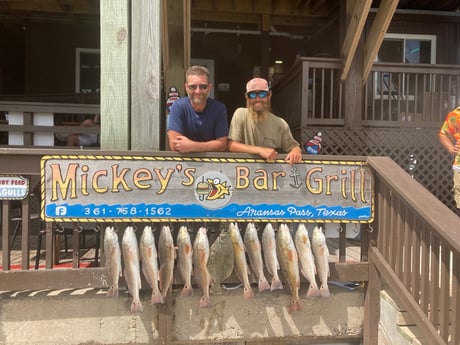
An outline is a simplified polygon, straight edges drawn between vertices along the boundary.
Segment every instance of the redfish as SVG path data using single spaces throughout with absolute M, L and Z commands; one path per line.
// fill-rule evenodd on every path
M 108 277 L 109 285 L 109 289 L 107 293 L 107 297 L 114 297 L 118 296 L 119 292 L 119 277 L 122 276 L 121 255 L 121 251 L 118 239 L 118 236 L 113 227 L 106 227 L 104 234 L 104 244 L 105 266 L 106 272 Z
M 326 238 L 322 230 L 322 228 L 317 226 L 313 229 L 312 238 L 312 249 L 315 260 L 318 275 L 321 282 L 320 291 L 320 295 L 323 297 L 330 297 L 330 293 L 328 285 L 328 278 L 330 274 L 329 267 L 329 251 L 326 242 Z
M 258 291 L 262 291 L 270 289 L 270 286 L 264 274 L 262 254 L 262 248 L 258 237 L 257 230 L 253 222 L 247 224 L 246 230 L 244 236 L 244 244 L 248 253 L 249 262 L 254 273 L 258 280 Z
M 158 252 L 160 268 L 159 272 L 160 286 L 160 290 L 163 298 L 165 298 L 173 282 L 174 264 L 175 259 L 176 255 L 173 238 L 170 227 L 166 225 L 162 226 L 158 242 Z
M 276 237 L 278 257 L 280 261 L 280 266 L 285 278 L 285 281 L 290 291 L 292 296 L 290 305 L 288 307 L 288 312 L 290 313 L 301 309 L 299 298 L 300 279 L 299 274 L 298 257 L 290 231 L 289 227 L 285 224 L 280 224 Z
M 145 278 L 152 290 L 151 303 L 153 304 L 164 303 L 164 301 L 160 291 L 158 283 L 159 281 L 159 276 L 158 257 L 156 248 L 155 243 L 155 239 L 152 230 L 151 226 L 145 226 L 140 240 L 140 254 L 142 266 L 142 271 Z
M 181 226 L 177 235 L 176 243 L 177 247 L 177 267 L 180 274 L 184 282 L 184 285 L 181 291 L 180 297 L 188 296 L 193 294 L 193 290 L 191 281 L 192 269 L 192 255 L 193 251 L 190 236 L 189 231 L 186 226 Z
M 316 281 L 316 268 L 312 251 L 311 244 L 308 233 L 308 231 L 304 224 L 299 224 L 296 231 L 294 238 L 295 247 L 296 247 L 299 258 L 299 261 L 302 275 L 306 278 L 309 283 L 309 287 L 306 295 L 307 298 L 320 296 L 320 291 Z
M 262 237 L 262 249 L 265 266 L 272 277 L 270 287 L 271 292 L 276 289 L 283 289 L 283 285 L 278 276 L 278 271 L 280 268 L 276 250 L 276 245 L 275 232 L 271 223 L 267 223 L 263 230 Z
M 143 307 L 139 297 L 139 291 L 141 287 L 140 266 L 139 251 L 137 239 L 133 227 L 129 226 L 124 231 L 122 242 L 122 249 L 124 264 L 124 276 L 130 293 L 133 299 L 130 309 L 132 313 L 139 313 L 143 312 Z
M 236 223 L 231 222 L 229 225 L 229 230 L 233 248 L 234 254 L 234 263 L 235 271 L 237 275 L 244 285 L 244 289 L 243 294 L 245 299 L 249 299 L 253 298 L 253 292 L 249 281 L 248 274 L 248 267 L 246 259 L 245 247 L 241 237 L 240 231 Z
M 193 246 L 193 259 L 194 273 L 195 279 L 200 288 L 202 289 L 203 295 L 200 300 L 199 305 L 200 308 L 207 308 L 211 306 L 209 292 L 210 284 L 211 280 L 209 272 L 207 268 L 207 264 L 209 256 L 209 243 L 207 235 L 207 229 L 204 227 L 200 227 L 196 235 Z

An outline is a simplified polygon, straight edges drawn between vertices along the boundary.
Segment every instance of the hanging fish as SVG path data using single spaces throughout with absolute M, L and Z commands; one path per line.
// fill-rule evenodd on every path
M 105 266 L 106 272 L 108 277 L 109 285 L 109 289 L 107 293 L 107 297 L 114 297 L 118 296 L 119 292 L 119 277 L 122 276 L 121 255 L 121 251 L 118 239 L 118 236 L 113 227 L 106 227 L 104 234 L 104 244 Z
M 300 223 L 297 228 L 294 238 L 295 247 L 296 247 L 299 258 L 299 261 L 302 275 L 306 278 L 309 283 L 309 287 L 306 295 L 307 298 L 320 296 L 320 291 L 316 281 L 316 268 L 312 251 L 311 244 L 308 233 L 308 231 L 304 224 Z
M 175 250 L 174 243 L 170 227 L 164 224 L 161 229 L 158 244 L 158 250 L 160 269 L 159 273 L 160 281 L 160 290 L 164 299 L 167 294 L 169 289 L 172 285 L 173 281 L 174 266 L 175 256 Z
M 330 274 L 329 267 L 329 251 L 326 242 L 326 238 L 323 232 L 321 227 L 316 226 L 313 230 L 312 237 L 312 249 L 315 260 L 318 275 L 321 282 L 320 291 L 320 295 L 323 297 L 330 297 L 330 293 L 328 285 L 328 278 Z
M 159 276 L 158 257 L 156 248 L 155 243 L 155 239 L 152 230 L 151 226 L 145 226 L 142 234 L 140 240 L 140 252 L 142 267 L 142 271 L 145 278 L 152 290 L 151 303 L 153 304 L 164 303 L 164 301 L 160 291 L 158 283 L 159 281 Z
M 122 249 L 124 264 L 124 276 L 130 293 L 133 299 L 130 309 L 132 313 L 143 313 L 143 307 L 139 297 L 139 291 L 141 287 L 140 266 L 139 252 L 137 239 L 134 230 L 132 226 L 128 226 L 124 232 L 122 240 Z
M 244 236 L 244 244 L 248 253 L 249 262 L 254 273 L 258 280 L 258 290 L 262 291 L 270 289 L 270 286 L 264 274 L 263 265 L 262 252 L 262 248 L 258 237 L 257 230 L 253 222 L 247 224 L 246 230 Z
M 301 308 L 299 296 L 300 281 L 298 263 L 298 257 L 289 228 L 286 224 L 280 224 L 277 234 L 276 240 L 277 244 L 277 252 L 280 263 L 281 270 L 284 275 L 286 284 L 289 288 L 292 297 L 290 305 L 288 307 L 288 313 L 302 309 Z
M 184 285 L 181 291 L 180 297 L 189 296 L 193 294 L 193 290 L 191 281 L 192 269 L 192 255 L 193 251 L 189 232 L 186 226 L 180 226 L 176 241 L 177 247 L 177 267 L 180 274 L 184 282 Z
M 219 235 L 210 247 L 210 253 L 207 265 L 209 273 L 211 277 L 211 285 L 210 292 L 213 294 L 220 294 L 224 291 L 221 285 L 232 273 L 234 268 L 234 253 L 230 234 L 227 227 L 226 227 L 221 230 Z
M 210 301 L 209 290 L 211 280 L 209 272 L 207 268 L 207 264 L 209 256 L 209 243 L 207 235 L 207 229 L 204 227 L 200 227 L 196 235 L 193 246 L 193 259 L 194 273 L 195 279 L 199 287 L 202 289 L 203 295 L 200 300 L 199 305 L 200 308 L 207 308 L 211 305 Z
M 262 237 L 262 249 L 265 266 L 272 277 L 270 288 L 271 292 L 276 289 L 283 289 L 283 285 L 279 278 L 278 273 L 279 268 L 280 270 L 276 249 L 276 245 L 275 232 L 271 223 L 267 223 L 263 230 Z
M 245 299 L 249 299 L 253 298 L 253 292 L 249 281 L 248 274 L 248 265 L 247 265 L 245 249 L 240 233 L 237 223 L 230 222 L 229 229 L 230 235 L 232 242 L 234 254 L 234 265 L 236 273 L 241 281 L 242 281 L 244 286 L 244 290 L 243 294 Z

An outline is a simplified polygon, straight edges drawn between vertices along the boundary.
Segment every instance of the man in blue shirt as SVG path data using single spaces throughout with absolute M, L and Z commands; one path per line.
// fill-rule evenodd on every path
M 185 87 L 188 97 L 184 97 L 177 100 L 173 103 L 169 116 L 167 133 L 170 149 L 181 153 L 194 152 L 225 151 L 227 147 L 228 124 L 226 107 L 223 103 L 208 97 L 209 92 L 212 86 L 209 82 L 209 73 L 206 67 L 200 66 L 191 66 L 186 72 L 186 80 Z

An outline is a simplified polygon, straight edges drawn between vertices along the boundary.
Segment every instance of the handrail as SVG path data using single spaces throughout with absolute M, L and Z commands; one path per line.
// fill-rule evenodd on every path
M 416 324 L 428 343 L 445 344 L 457 344 L 460 340 L 460 331 L 458 325 L 460 313 L 459 299 L 460 235 L 460 218 L 400 168 L 397 164 L 387 157 L 369 157 L 368 161 L 375 174 L 376 183 L 375 190 L 377 200 L 375 228 L 378 234 L 375 247 L 371 248 L 369 255 L 369 285 L 365 313 L 371 319 L 379 307 L 379 293 L 383 281 L 387 282 L 398 303 L 409 311 Z M 364 330 L 364 344 L 376 344 L 371 335 L 378 329 L 377 322 L 370 322 Z

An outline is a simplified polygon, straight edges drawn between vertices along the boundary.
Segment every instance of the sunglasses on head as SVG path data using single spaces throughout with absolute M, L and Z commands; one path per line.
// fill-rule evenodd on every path
M 209 85 L 207 84 L 202 84 L 198 85 L 194 84 L 190 84 L 189 86 L 188 84 L 188 88 L 191 90 L 196 90 L 198 88 L 201 90 L 205 90 L 207 89 Z
M 252 91 L 247 93 L 247 97 L 250 99 L 256 99 L 257 96 L 262 99 L 267 97 L 268 95 L 268 91 Z

